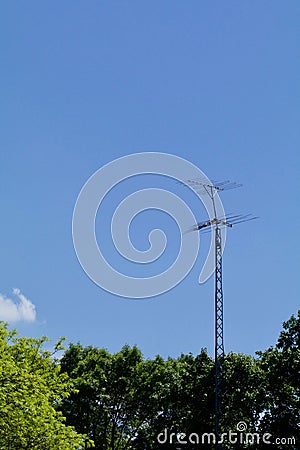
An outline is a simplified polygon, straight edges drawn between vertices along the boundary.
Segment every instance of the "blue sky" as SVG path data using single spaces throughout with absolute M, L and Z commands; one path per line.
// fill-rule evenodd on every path
M 107 348 L 114 353 L 126 343 L 138 345 L 147 358 L 157 354 L 177 356 L 182 352 L 197 352 L 204 346 L 213 354 L 213 278 L 199 287 L 197 280 L 206 255 L 209 237 L 203 237 L 197 262 L 187 278 L 170 292 L 151 299 L 133 300 L 117 297 L 99 288 L 84 273 L 76 257 L 72 242 L 72 216 L 76 199 L 82 186 L 95 171 L 112 160 L 132 153 L 152 151 L 170 153 L 189 160 L 213 179 L 228 179 L 243 183 L 244 188 L 224 193 L 222 198 L 226 212 L 258 214 L 260 220 L 244 224 L 229 231 L 224 256 L 225 351 L 252 353 L 275 343 L 282 323 L 299 308 L 298 276 L 299 266 L 299 171 L 300 3 L 292 0 L 285 4 L 280 1 L 166 1 L 119 1 L 7 2 L 1 6 L 1 165 L 1 309 L 29 305 L 29 316 L 23 313 L 14 324 L 22 334 L 35 336 L 46 335 L 55 340 L 63 334 L 71 340 Z M 164 215 L 147 213 L 139 217 L 132 231 L 133 242 L 142 248 L 146 245 L 149 228 L 166 227 L 171 234 L 168 245 L 170 258 L 178 247 L 176 230 Z M 197 202 L 183 189 L 173 183 L 174 191 L 188 201 L 200 221 L 203 213 Z M 159 181 L 155 178 L 137 180 L 140 187 Z M 96 220 L 109 220 L 109 205 Z M 118 260 L 111 247 L 106 253 L 117 266 Z M 122 188 L 113 193 L 113 201 L 122 200 Z M 33 322 L 32 311 L 28 299 L 36 306 L 36 317 Z M 132 185 L 124 186 L 124 193 L 132 189 Z

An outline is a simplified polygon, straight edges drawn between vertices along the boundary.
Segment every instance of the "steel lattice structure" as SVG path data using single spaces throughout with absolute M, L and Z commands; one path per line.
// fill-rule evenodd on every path
M 218 225 L 214 229 L 215 235 L 215 435 L 218 437 L 220 433 L 220 424 L 222 417 L 222 399 L 224 388 L 223 372 L 224 366 L 224 343 L 223 324 L 224 320 L 223 307 L 223 297 L 222 274 L 222 252 L 221 231 Z
M 224 361 L 225 357 L 224 342 L 224 309 L 223 296 L 222 267 L 222 227 L 227 227 L 232 228 L 233 225 L 241 223 L 245 221 L 253 220 L 258 218 L 250 215 L 230 215 L 219 219 L 217 215 L 214 198 L 217 192 L 242 186 L 228 181 L 211 185 L 205 184 L 195 180 L 188 180 L 188 184 L 192 186 L 195 191 L 198 186 L 208 194 L 212 202 L 214 217 L 209 220 L 198 224 L 192 227 L 191 231 L 200 230 L 210 230 L 214 232 L 215 258 L 215 356 L 215 435 L 216 439 L 215 448 L 219 450 L 218 440 L 220 435 L 222 422 L 224 418 L 224 407 L 223 398 L 225 389 L 224 382 Z

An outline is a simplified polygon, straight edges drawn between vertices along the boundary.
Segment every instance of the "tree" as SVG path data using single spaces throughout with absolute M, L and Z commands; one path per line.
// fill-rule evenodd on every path
M 79 344 L 71 344 L 61 361 L 62 368 L 74 381 L 77 391 L 62 402 L 62 410 L 67 419 L 67 423 L 74 425 L 79 432 L 85 433 L 92 438 L 95 443 L 96 449 L 125 449 L 144 441 L 142 437 L 148 434 L 150 423 L 157 413 L 163 392 L 166 388 L 162 380 L 162 373 L 163 360 L 159 357 L 152 361 L 143 361 L 141 352 L 135 347 L 124 346 L 120 352 L 112 355 L 105 350 L 91 347 L 84 348 Z
M 73 381 L 77 391 L 63 401 L 60 406 L 68 424 L 73 425 L 78 432 L 87 434 L 95 443 L 96 449 L 110 450 L 150 450 L 182 448 L 189 450 L 214 448 L 212 442 L 195 444 L 195 440 L 180 444 L 176 443 L 178 433 L 185 433 L 187 438 L 192 435 L 200 437 L 214 431 L 214 362 L 204 349 L 196 356 L 183 354 L 177 359 L 169 358 L 165 360 L 159 356 L 151 360 L 145 360 L 137 347 L 124 346 L 119 353 L 111 354 L 106 350 L 71 344 L 61 360 L 61 367 Z M 228 442 L 222 445 L 224 449 L 242 449 L 250 447 L 254 450 L 259 450 L 274 447 L 256 440 L 254 445 L 245 444 L 240 440 L 246 432 L 255 434 L 259 437 L 265 434 L 272 434 L 273 443 L 276 437 L 299 438 L 300 410 L 300 311 L 297 318 L 293 316 L 284 325 L 276 346 L 262 352 L 258 352 L 258 357 L 241 354 L 230 353 L 225 357 L 224 372 L 223 416 L 220 430 L 228 435 L 229 431 L 238 432 L 238 443 L 234 444 Z M 166 430 L 166 443 L 158 443 L 157 436 Z M 283 443 L 278 449 L 292 449 L 296 448 L 294 443 Z M 247 429 L 236 427 L 241 421 Z M 169 438 L 173 436 L 171 445 Z
M 271 347 L 264 352 L 258 352 L 261 367 L 265 374 L 266 405 L 263 412 L 259 429 L 261 433 L 266 432 L 270 433 L 273 437 L 288 438 L 294 437 L 299 443 L 300 434 L 299 432 L 300 422 L 300 309 L 297 317 L 293 316 L 283 324 L 283 329 L 279 336 L 278 341 L 275 347 Z M 277 448 L 295 448 L 295 445 L 288 443 Z
M 56 409 L 56 405 L 70 394 L 71 386 L 66 374 L 61 374 L 59 364 L 51 357 L 51 353 L 43 349 L 46 338 L 35 339 L 23 337 L 18 337 L 16 331 L 9 331 L 6 325 L 1 322 L 0 327 L 0 450 L 23 450 L 77 450 L 84 447 L 88 442 L 85 436 L 77 434 L 73 428 L 65 425 L 63 414 Z
M 140 351 L 135 347 L 124 346 L 120 352 L 113 355 L 102 349 L 71 344 L 61 360 L 62 370 L 67 372 L 74 381 L 77 391 L 62 403 L 62 410 L 67 419 L 67 423 L 73 425 L 78 432 L 87 434 L 95 443 L 96 449 L 134 449 L 141 450 L 162 448 L 157 439 L 158 434 L 167 428 L 169 433 L 205 431 L 212 426 L 213 396 L 213 362 L 204 350 L 196 358 L 191 355 L 183 355 L 179 358 L 165 360 L 159 356 L 152 360 L 144 360 Z
M 236 430 L 236 426 L 240 421 L 244 421 L 247 425 L 248 432 L 255 431 L 263 407 L 264 397 L 264 374 L 261 367 L 258 363 L 257 359 L 251 356 L 240 353 L 236 354 L 232 352 L 226 355 L 224 368 L 225 376 L 224 397 L 223 402 L 225 419 L 223 422 L 223 431 L 230 430 Z

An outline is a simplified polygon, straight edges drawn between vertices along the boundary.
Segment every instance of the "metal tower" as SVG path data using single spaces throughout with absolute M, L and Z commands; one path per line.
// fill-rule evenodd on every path
M 214 355 L 215 361 L 215 431 L 216 440 L 215 449 L 220 449 L 218 442 L 220 434 L 220 428 L 224 415 L 223 403 L 224 387 L 224 378 L 223 374 L 225 353 L 224 348 L 224 331 L 223 296 L 222 273 L 222 227 L 227 227 L 232 228 L 233 225 L 258 218 L 250 215 L 229 215 L 228 217 L 218 218 L 215 203 L 215 196 L 217 192 L 235 188 L 242 186 L 227 181 L 210 185 L 188 179 L 188 183 L 196 190 L 197 186 L 204 188 L 206 192 L 209 196 L 212 202 L 214 217 L 211 219 L 194 226 L 191 231 L 201 230 L 213 231 L 214 235 L 215 255 L 215 294 L 214 298 L 215 306 L 215 353 Z

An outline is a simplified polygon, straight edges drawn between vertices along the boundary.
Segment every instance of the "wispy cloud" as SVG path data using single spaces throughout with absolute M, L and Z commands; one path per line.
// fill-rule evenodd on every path
M 16 296 L 16 300 L 12 299 L 0 294 L 0 320 L 8 322 L 17 322 L 21 321 L 30 322 L 34 322 L 36 318 L 36 309 L 34 304 L 27 298 L 21 292 L 19 288 L 14 288 L 12 293 Z

